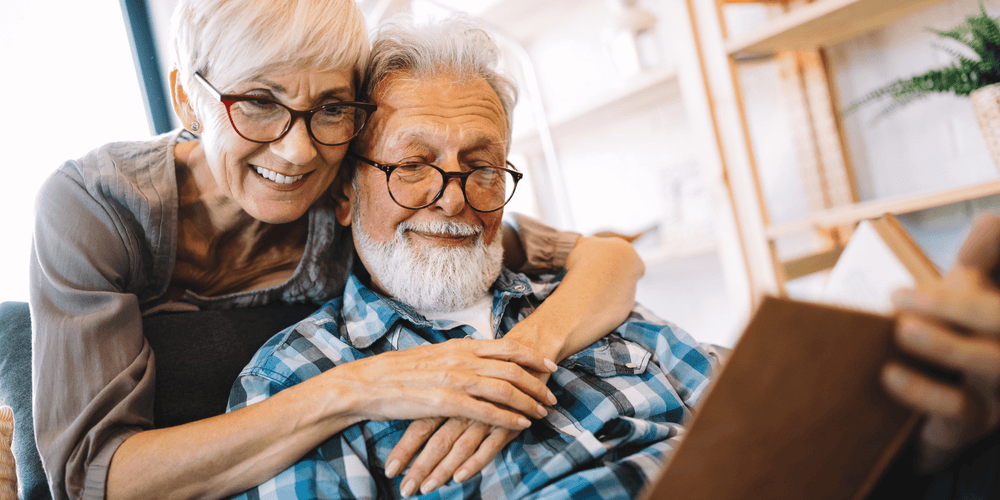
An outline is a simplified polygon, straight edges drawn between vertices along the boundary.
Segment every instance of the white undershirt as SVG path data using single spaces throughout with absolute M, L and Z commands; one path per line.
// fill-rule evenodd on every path
M 471 306 L 462 310 L 444 313 L 424 313 L 420 311 L 428 320 L 450 320 L 471 326 L 476 331 L 473 337 L 477 339 L 495 339 L 495 334 L 492 328 L 492 319 L 493 298 L 491 293 L 487 293 L 479 300 Z

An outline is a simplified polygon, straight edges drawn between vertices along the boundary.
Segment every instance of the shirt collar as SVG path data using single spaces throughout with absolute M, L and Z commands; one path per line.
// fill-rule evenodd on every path
M 397 322 L 406 321 L 418 327 L 435 328 L 436 322 L 429 320 L 408 305 L 385 296 L 366 286 L 356 270 L 349 276 L 344 290 L 342 312 L 346 336 L 345 340 L 357 349 L 366 349 L 393 329 Z M 531 284 L 527 277 L 502 267 L 500 274 L 490 289 L 493 294 L 493 313 L 495 318 L 502 315 L 511 298 L 522 297 L 532 292 Z

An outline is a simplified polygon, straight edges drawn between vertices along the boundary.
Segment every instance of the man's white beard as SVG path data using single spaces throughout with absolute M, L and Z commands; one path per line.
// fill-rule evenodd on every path
M 363 258 L 373 279 L 392 297 L 424 313 L 443 313 L 461 310 L 471 306 L 486 294 L 501 271 L 503 250 L 498 231 L 490 245 L 484 244 L 484 228 L 462 223 L 438 221 L 427 223 L 401 222 L 397 227 L 395 237 L 387 242 L 375 242 L 365 233 L 360 212 L 355 205 L 352 223 L 357 251 Z M 454 247 L 427 245 L 417 248 L 406 234 L 406 230 L 418 230 L 422 232 L 465 236 L 476 235 L 471 244 Z

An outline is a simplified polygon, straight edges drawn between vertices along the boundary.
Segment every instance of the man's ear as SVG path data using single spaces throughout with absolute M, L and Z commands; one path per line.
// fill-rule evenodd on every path
M 338 174 L 339 179 L 333 186 L 340 185 L 340 190 L 331 192 L 335 200 L 335 213 L 338 223 L 345 227 L 350 225 L 353 219 L 353 214 L 354 202 L 356 194 L 353 187 L 353 183 L 351 177 L 354 175 L 347 175 L 341 176 Z M 352 169 L 344 169 L 342 166 L 342 170 L 354 170 Z
M 187 95 L 179 79 L 179 70 L 175 68 L 170 72 L 169 81 L 173 108 L 183 127 L 189 131 L 194 132 L 200 132 L 200 126 L 198 130 L 192 130 L 191 124 L 198 121 Z

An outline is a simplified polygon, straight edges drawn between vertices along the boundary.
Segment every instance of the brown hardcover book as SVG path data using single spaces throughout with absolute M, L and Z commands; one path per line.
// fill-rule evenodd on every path
M 915 428 L 919 417 L 890 399 L 877 380 L 883 361 L 895 355 L 891 337 L 894 320 L 888 317 L 824 305 L 767 297 L 753 316 L 664 473 L 644 494 L 646 500 L 677 499 L 691 500 L 770 499 L 862 499 Z

